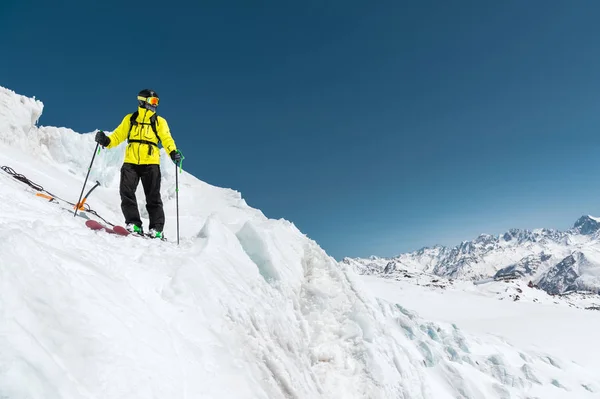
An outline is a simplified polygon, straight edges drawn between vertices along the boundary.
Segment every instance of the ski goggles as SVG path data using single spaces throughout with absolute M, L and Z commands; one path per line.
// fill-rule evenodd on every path
M 159 98 L 157 97 L 145 97 L 137 96 L 138 100 L 144 101 L 151 105 L 156 106 L 159 104 Z

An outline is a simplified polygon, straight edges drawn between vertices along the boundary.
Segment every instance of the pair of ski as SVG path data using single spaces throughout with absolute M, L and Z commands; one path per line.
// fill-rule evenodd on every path
M 134 234 L 130 232 L 125 228 L 121 226 L 116 226 L 110 227 L 100 223 L 94 220 L 89 219 L 84 223 L 87 227 L 93 230 L 100 231 L 104 231 L 110 234 L 118 235 L 123 236 L 127 236 L 131 235 L 131 236 L 143 238 L 148 239 L 152 239 L 152 237 L 146 235 Z M 165 241 L 167 240 L 163 238 L 159 240 Z
M 94 220 L 89 220 L 85 221 L 85 225 L 89 228 L 93 230 L 100 231 L 104 231 L 110 234 L 125 236 L 129 236 L 131 233 L 125 228 L 121 226 L 116 226 L 110 227 L 102 224 Z M 135 234 L 133 235 L 143 237 L 139 235 Z

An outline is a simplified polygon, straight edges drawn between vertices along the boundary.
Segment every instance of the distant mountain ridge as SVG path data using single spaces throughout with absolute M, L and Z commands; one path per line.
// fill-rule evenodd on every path
M 487 279 L 526 279 L 551 294 L 562 294 L 574 291 L 600 292 L 600 218 L 587 215 L 579 218 L 569 230 L 537 229 L 533 230 L 513 229 L 499 235 L 483 234 L 471 241 L 465 241 L 454 247 L 437 246 L 423 248 L 414 252 L 402 254 L 392 258 L 381 258 L 373 256 L 367 259 L 355 258 L 344 258 L 341 262 L 352 267 L 361 274 L 376 274 L 391 275 L 398 270 L 416 270 L 454 279 L 478 280 Z

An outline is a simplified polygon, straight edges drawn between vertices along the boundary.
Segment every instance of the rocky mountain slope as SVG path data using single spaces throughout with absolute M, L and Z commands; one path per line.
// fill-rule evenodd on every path
M 474 240 L 464 242 L 454 247 L 437 246 L 425 248 L 415 252 L 402 254 L 392 258 L 372 257 L 368 259 L 352 258 L 344 258 L 341 262 L 352 267 L 361 274 L 372 274 L 393 275 L 407 270 L 418 271 L 452 279 L 479 281 L 488 279 L 498 280 L 517 279 L 527 281 L 551 294 L 563 294 L 576 291 L 596 293 L 600 292 L 600 219 L 592 216 L 583 216 L 574 223 L 572 228 L 566 231 L 547 229 L 526 230 L 512 229 L 501 235 L 481 235 Z

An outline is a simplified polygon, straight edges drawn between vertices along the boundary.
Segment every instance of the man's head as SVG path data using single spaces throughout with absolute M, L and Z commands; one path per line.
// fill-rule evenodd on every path
M 138 103 L 140 107 L 145 108 L 154 112 L 155 112 L 159 102 L 159 98 L 157 93 L 150 89 L 144 89 L 138 93 Z

